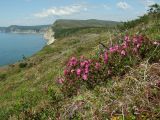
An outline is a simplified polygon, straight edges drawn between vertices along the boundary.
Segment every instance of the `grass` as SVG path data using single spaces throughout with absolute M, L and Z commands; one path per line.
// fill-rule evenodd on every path
M 8 118 L 16 113 L 16 114 L 20 114 L 20 113 L 25 111 L 26 110 L 33 109 L 37 106 L 38 106 L 45 101 L 50 101 L 48 96 L 47 91 L 50 87 L 51 86 L 57 86 L 55 82 L 56 78 L 57 80 L 58 75 L 62 73 L 62 69 L 65 61 L 72 55 L 80 56 L 81 55 L 86 51 L 88 51 L 84 53 L 87 55 L 98 45 L 100 35 L 98 34 L 84 34 L 83 36 L 79 37 L 69 37 L 60 39 L 56 41 L 53 45 L 44 47 L 43 50 L 42 50 L 32 57 L 27 59 L 25 62 L 26 64 L 33 63 L 33 66 L 29 67 L 23 66 L 23 68 L 19 67 L 22 63 L 17 63 L 13 66 L 8 68 L 7 72 L 1 75 L 1 79 L 3 79 L 0 83 L 0 106 L 1 110 L 0 115 L 0 119 L 7 118 Z M 107 40 L 107 35 L 108 34 L 104 35 Z M 21 107 L 23 108 L 18 108 Z
M 81 120 L 81 119 L 88 120 L 98 119 L 104 120 L 108 118 L 113 120 L 118 119 L 118 120 L 125 119 L 131 120 L 142 119 L 159 119 L 160 117 L 159 113 L 160 107 L 159 101 L 160 99 L 160 89 L 155 85 L 156 81 L 160 79 L 160 75 L 159 70 L 160 63 L 156 63 L 150 64 L 144 61 L 143 60 L 139 66 L 134 66 L 128 73 L 123 76 L 115 76 L 110 79 L 108 79 L 106 84 L 101 85 L 97 85 L 93 90 L 88 90 L 84 85 L 77 95 L 69 98 L 64 96 L 63 95 L 60 90 L 60 86 L 56 82 L 57 78 L 61 75 L 66 61 L 72 56 L 79 56 L 83 55 L 87 57 L 91 56 L 98 50 L 99 46 L 99 42 L 103 42 L 106 46 L 110 43 L 110 39 L 115 37 L 115 31 L 111 31 L 89 32 L 85 32 L 81 31 L 76 34 L 63 37 L 59 37 L 52 45 L 45 47 L 35 55 L 21 62 L 27 63 L 27 66 L 23 67 L 24 68 L 18 67 L 21 63 L 16 63 L 6 68 L 0 69 L 0 119 L 8 119 L 12 120 L 17 119 L 56 119 L 54 118 L 68 120 L 66 119 Z M 149 26 L 145 31 L 150 39 L 155 39 L 159 40 L 159 28 L 153 28 L 153 26 Z M 129 30 L 129 32 L 134 34 L 141 26 L 137 27 Z M 122 35 L 126 33 L 118 33 L 118 35 Z

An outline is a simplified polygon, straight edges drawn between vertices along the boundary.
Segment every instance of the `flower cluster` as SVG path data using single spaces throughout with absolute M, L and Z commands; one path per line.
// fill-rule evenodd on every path
M 100 83 L 106 81 L 107 78 L 112 76 L 115 75 L 120 75 L 125 72 L 129 70 L 124 66 L 132 66 L 136 64 L 139 59 L 140 58 L 144 58 L 142 57 L 146 56 L 146 51 L 151 50 L 153 51 L 154 45 L 159 45 L 159 43 L 157 42 L 149 42 L 142 36 L 141 35 L 137 36 L 138 35 L 131 37 L 127 35 L 124 38 L 123 43 L 114 45 L 107 49 L 97 57 L 95 59 L 95 57 L 91 59 L 87 59 L 83 56 L 80 57 L 80 59 L 73 57 L 69 60 L 64 70 L 64 74 L 63 78 L 58 78 L 58 83 L 63 84 L 63 88 L 67 93 L 69 89 L 71 94 L 72 93 L 77 92 L 79 88 L 80 90 L 81 85 L 86 85 L 90 87 L 94 87 L 95 85 Z
M 73 57 L 70 59 L 67 65 L 67 66 L 64 71 L 64 75 L 66 79 L 70 79 L 70 76 L 73 75 L 77 76 L 78 79 L 81 78 L 84 80 L 87 80 L 88 79 L 89 69 L 91 62 L 91 60 L 84 59 L 83 55 L 80 60 L 77 60 L 77 58 Z

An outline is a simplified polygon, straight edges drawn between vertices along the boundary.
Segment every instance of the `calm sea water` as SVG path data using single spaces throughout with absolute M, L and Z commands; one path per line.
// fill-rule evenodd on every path
M 0 66 L 2 66 L 14 63 L 18 61 L 23 59 L 23 55 L 24 56 L 28 57 L 31 56 L 40 50 L 45 46 L 46 42 L 43 38 L 43 36 L 42 35 L 34 34 L 23 34 L 5 33 L 0 33 Z

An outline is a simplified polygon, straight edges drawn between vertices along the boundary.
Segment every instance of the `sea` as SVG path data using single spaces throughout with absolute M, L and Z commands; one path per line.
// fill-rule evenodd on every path
M 39 51 L 46 45 L 46 41 L 44 40 L 43 35 L 39 34 L 26 34 L 8 33 L 0 33 L 0 67 L 3 66 L 15 63 L 16 62 L 23 60 L 24 57 L 29 57 L 35 54 Z

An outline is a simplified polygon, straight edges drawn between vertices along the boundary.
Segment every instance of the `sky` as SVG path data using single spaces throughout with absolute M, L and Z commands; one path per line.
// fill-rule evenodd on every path
M 0 26 L 19 25 L 39 25 L 50 24 L 54 23 L 55 20 L 60 19 L 82 19 L 80 20 L 91 19 L 109 20 L 118 21 L 126 21 L 134 19 L 145 14 L 147 10 L 149 5 L 156 3 L 160 3 L 160 0 L 0 0 Z

